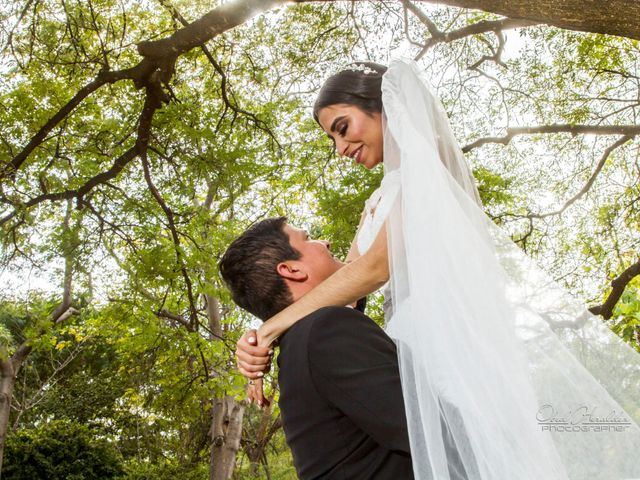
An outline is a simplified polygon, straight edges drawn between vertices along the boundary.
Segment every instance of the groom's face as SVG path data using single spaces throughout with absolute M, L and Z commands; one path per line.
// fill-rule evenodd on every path
M 300 275 L 300 281 L 312 288 L 323 281 L 342 267 L 344 263 L 340 261 L 331 253 L 329 242 L 311 238 L 306 230 L 298 228 L 285 224 L 283 231 L 288 235 L 290 244 L 295 249 L 301 254 L 300 258 L 294 261 L 286 262 L 291 269 L 296 269 Z

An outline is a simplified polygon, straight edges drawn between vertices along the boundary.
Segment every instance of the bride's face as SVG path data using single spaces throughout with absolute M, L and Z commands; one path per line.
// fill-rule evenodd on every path
M 383 139 L 381 113 L 368 113 L 353 105 L 343 104 L 338 104 L 322 108 L 318 113 L 318 120 L 321 127 L 334 142 L 338 154 L 351 158 L 357 163 L 362 165 L 368 169 L 372 169 L 383 160 Z

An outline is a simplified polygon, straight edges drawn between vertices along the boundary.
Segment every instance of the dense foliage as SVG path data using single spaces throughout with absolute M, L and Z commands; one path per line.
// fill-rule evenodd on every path
M 22 429 L 9 437 L 6 448 L 6 466 L 3 472 L 3 478 L 10 480 L 84 480 L 112 479 L 121 478 L 124 473 L 121 458 L 114 445 L 82 425 L 69 422 L 54 421 L 47 423 L 36 429 Z
M 244 382 L 235 371 L 233 353 L 238 336 L 256 320 L 235 308 L 218 278 L 216 263 L 227 244 L 250 223 L 278 214 L 330 241 L 338 254 L 346 254 L 364 202 L 382 178 L 382 171 L 366 172 L 337 157 L 309 114 L 314 95 L 327 74 L 352 60 L 365 58 L 384 63 L 397 54 L 415 56 L 429 35 L 426 25 L 396 2 L 290 5 L 259 16 L 178 57 L 172 77 L 162 87 L 166 97 L 151 119 L 147 152 L 130 160 L 110 179 L 100 177 L 137 142 L 146 91 L 128 80 L 104 84 L 54 127 L 15 174 L 0 182 L 1 261 L 4 288 L 0 305 L 0 360 L 6 362 L 26 345 L 30 349 L 15 381 L 3 476 L 17 478 L 25 462 L 53 469 L 86 450 L 86 461 L 106 469 L 103 478 L 124 472 L 130 478 L 206 478 L 210 461 L 212 415 L 216 398 L 242 398 Z M 637 126 L 640 86 L 639 43 L 625 38 L 564 31 L 542 25 L 497 33 L 490 31 L 435 44 L 418 61 L 439 94 L 476 175 L 487 213 L 555 278 L 593 306 L 604 303 L 611 281 L 637 261 L 640 248 L 640 156 L 636 134 L 607 133 L 606 127 Z M 163 0 L 148 2 L 23 0 L 0 6 L 0 162 L 13 160 L 42 126 L 78 92 L 104 72 L 131 68 L 141 61 L 134 44 L 167 36 L 222 2 Z M 246 407 L 235 477 L 292 478 L 293 471 L 276 404 L 270 411 Z M 640 287 L 637 279 L 626 288 L 608 325 L 638 349 L 640 330 Z M 439 29 L 452 31 L 497 17 L 476 11 L 424 6 L 424 10 Z M 483 137 L 503 137 L 511 127 L 545 127 L 501 142 L 472 143 Z M 84 194 L 30 204 L 31 200 L 81 188 L 95 182 Z M 56 322 L 60 302 L 75 309 L 64 322 Z M 48 454 L 57 442 L 69 442 L 58 460 Z M 586 131 L 553 130 L 552 126 L 590 126 Z M 379 300 L 371 302 L 370 315 L 381 321 Z M 271 377 L 270 395 L 278 396 Z

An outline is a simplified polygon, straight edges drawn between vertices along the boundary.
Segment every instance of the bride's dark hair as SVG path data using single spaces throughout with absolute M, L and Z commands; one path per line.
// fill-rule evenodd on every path
M 380 113 L 382 109 L 381 87 L 382 77 L 388 67 L 372 62 L 354 62 L 350 66 L 328 78 L 322 87 L 314 104 L 313 113 L 314 118 L 318 123 L 318 114 L 321 109 L 332 105 L 343 104 L 353 105 L 368 113 Z

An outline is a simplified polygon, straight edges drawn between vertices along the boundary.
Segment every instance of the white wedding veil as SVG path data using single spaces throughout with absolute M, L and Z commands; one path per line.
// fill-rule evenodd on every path
M 640 356 L 543 272 L 482 211 L 473 178 L 454 137 L 441 104 L 432 94 L 415 63 L 396 59 L 383 76 L 382 91 L 385 134 L 384 171 L 400 170 L 401 191 L 387 220 L 391 269 L 392 312 L 387 316 L 387 331 L 397 344 L 416 479 L 459 480 L 640 479 L 640 393 Z

